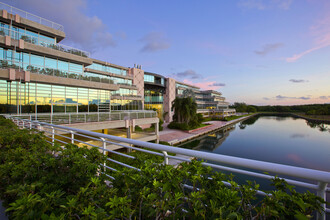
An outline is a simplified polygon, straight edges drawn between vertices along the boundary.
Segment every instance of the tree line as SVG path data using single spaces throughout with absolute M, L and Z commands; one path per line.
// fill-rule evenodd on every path
M 279 112 L 279 113 L 283 112 L 300 113 L 302 112 L 308 115 L 330 115 L 330 104 L 314 104 L 302 105 L 282 106 L 277 105 L 271 106 L 272 105 L 265 106 L 247 105 L 247 104 L 243 102 L 244 103 L 235 102 L 234 104 L 229 107 L 231 108 L 235 108 L 237 113 L 238 112 L 248 112 L 250 113 L 258 111 L 259 112 Z

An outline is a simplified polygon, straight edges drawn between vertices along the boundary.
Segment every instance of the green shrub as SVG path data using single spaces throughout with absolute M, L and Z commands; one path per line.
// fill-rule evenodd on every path
M 143 130 L 140 126 L 136 125 L 135 127 L 135 131 L 140 132 L 144 131 Z
M 282 179 L 276 178 L 272 180 L 275 190 L 269 191 L 270 196 L 260 198 L 256 196 L 256 190 L 260 189 L 257 184 L 250 182 L 240 186 L 233 180 L 233 176 L 214 171 L 209 167 L 203 166 L 201 161 L 194 160 L 189 163 L 182 163 L 178 167 L 162 165 L 163 157 L 159 156 L 147 156 L 141 152 L 133 154 L 136 158 L 131 164 L 140 168 L 140 172 L 132 169 L 121 168 L 120 172 L 105 171 L 115 179 L 105 184 L 105 177 L 100 171 L 104 169 L 98 164 L 105 162 L 105 157 L 96 149 L 79 148 L 74 145 L 67 145 L 65 149 L 48 144 L 42 134 L 19 129 L 11 122 L 0 118 L 0 197 L 3 201 L 10 218 L 15 219 L 295 219 L 305 219 L 322 210 L 321 205 L 324 201 L 310 192 L 298 193 Z M 223 181 L 229 182 L 232 186 L 226 186 Z M 187 189 L 184 184 L 191 185 Z
M 168 128 L 173 129 L 186 130 L 190 130 L 190 126 L 188 124 L 184 123 L 180 123 L 172 121 L 173 122 L 169 123 Z

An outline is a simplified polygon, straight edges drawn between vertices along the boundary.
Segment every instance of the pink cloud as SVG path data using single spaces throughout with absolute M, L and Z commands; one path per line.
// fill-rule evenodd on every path
M 219 84 L 215 81 L 211 81 L 205 82 L 195 83 L 189 80 L 185 79 L 184 81 L 183 79 L 183 82 L 188 84 L 196 86 L 204 90 L 216 90 L 220 88 L 222 87 L 220 86 L 218 86 L 214 84 Z
M 310 27 L 310 34 L 315 37 L 314 38 L 314 46 L 311 48 L 300 53 L 296 54 L 295 54 L 291 57 L 286 58 L 287 63 L 288 62 L 294 62 L 298 60 L 302 57 L 314 51 L 330 46 L 330 14 L 326 13 L 326 15 L 320 20 L 314 26 Z M 329 5 L 324 6 L 328 8 L 329 8 Z
M 286 58 L 286 61 L 289 62 L 294 62 L 301 58 L 302 57 L 316 50 L 318 50 L 322 48 L 326 47 L 330 45 L 330 42 L 327 43 L 329 44 L 317 46 L 313 48 L 307 50 L 298 54 L 295 54 L 291 57 Z

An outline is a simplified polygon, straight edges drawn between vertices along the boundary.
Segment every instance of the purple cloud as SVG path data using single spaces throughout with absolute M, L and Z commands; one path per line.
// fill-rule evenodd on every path
M 117 45 L 112 34 L 108 32 L 108 28 L 98 16 L 87 16 L 84 12 L 87 8 L 87 0 L 59 0 L 55 1 L 47 0 L 16 0 L 17 3 L 9 2 L 9 4 L 15 5 L 19 8 L 61 24 L 65 27 L 66 38 L 64 41 L 69 43 L 71 45 L 93 52 L 106 47 L 113 47 Z
M 275 43 L 273 44 L 267 44 L 263 46 L 261 50 L 255 51 L 254 51 L 257 55 L 264 56 L 274 51 L 279 48 L 284 46 L 284 44 L 282 43 Z
M 201 78 L 201 75 L 195 72 L 194 70 L 189 69 L 183 72 L 175 73 L 172 75 L 177 78 L 185 78 L 196 79 Z
M 154 52 L 167 49 L 171 46 L 167 39 L 165 39 L 164 34 L 160 32 L 151 32 L 143 37 L 143 38 L 139 40 L 146 44 L 142 47 L 141 52 Z
M 291 79 L 288 81 L 295 83 L 301 83 L 308 82 L 308 80 L 300 79 Z
M 295 99 L 308 100 L 311 98 L 309 97 L 303 97 L 305 96 L 299 97 L 291 97 L 279 95 L 275 97 L 277 98 L 276 99 L 280 100 L 285 99 Z
M 224 83 L 214 83 L 208 86 L 216 86 L 223 87 L 227 85 Z

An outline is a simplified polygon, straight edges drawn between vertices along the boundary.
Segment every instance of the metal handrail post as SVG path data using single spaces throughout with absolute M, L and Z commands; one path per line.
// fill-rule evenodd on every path
M 105 152 L 106 148 L 106 144 L 105 140 L 106 142 L 105 138 L 101 138 L 103 137 L 100 138 L 102 142 L 103 154 L 104 155 L 106 155 L 106 150 Z M 106 171 L 106 167 L 105 166 L 106 166 L 106 162 L 105 161 L 103 165 L 104 165 L 104 173 Z
M 51 127 L 52 131 L 52 146 L 54 146 L 55 140 L 55 131 L 54 127 Z
M 168 155 L 166 151 L 162 151 L 162 152 L 164 155 L 164 164 L 166 165 L 170 164 L 169 163 Z
M 318 185 L 317 196 L 321 197 L 322 199 L 326 201 L 326 193 L 327 183 L 322 182 L 318 182 Z M 321 212 L 323 213 L 317 213 L 317 219 L 324 220 L 326 219 L 326 203 L 322 204 L 323 211 Z
M 74 144 L 74 131 L 70 130 L 71 136 L 71 143 Z

